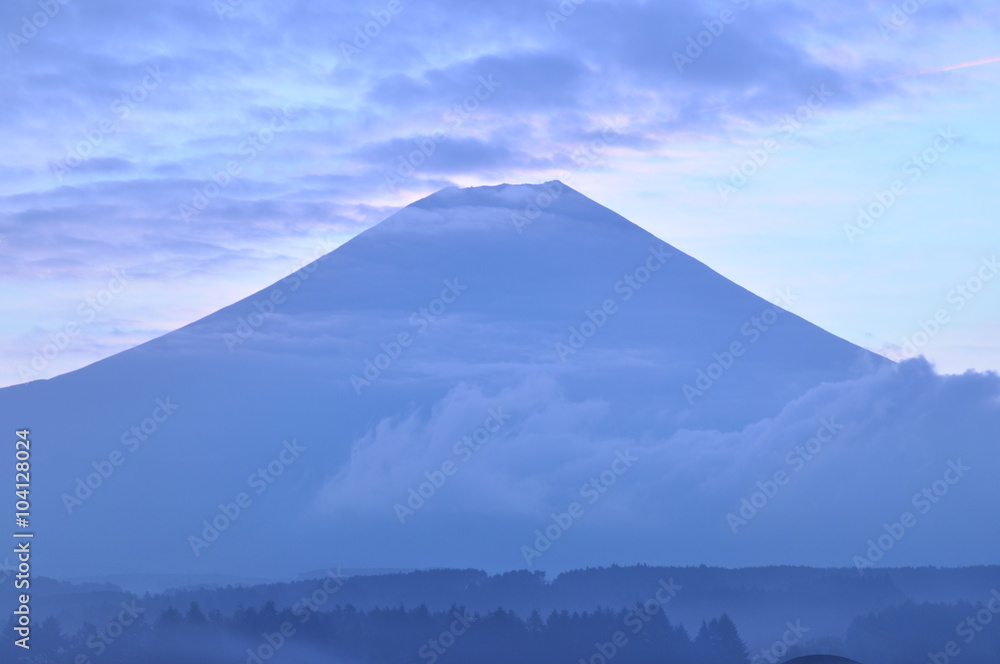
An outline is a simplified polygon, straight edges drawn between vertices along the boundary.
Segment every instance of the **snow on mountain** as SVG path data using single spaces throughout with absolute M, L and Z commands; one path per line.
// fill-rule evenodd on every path
M 937 375 L 922 359 L 897 365 L 842 340 L 729 281 L 708 267 L 559 182 L 447 189 L 414 203 L 314 263 L 262 291 L 172 333 L 67 375 L 0 390 L 0 416 L 9 430 L 32 429 L 36 565 L 48 576 L 87 576 L 115 573 L 233 574 L 272 577 L 335 565 L 371 567 L 563 568 L 611 563 L 860 565 L 987 563 L 1000 537 L 984 523 L 999 494 L 995 481 L 1000 382 L 995 374 Z

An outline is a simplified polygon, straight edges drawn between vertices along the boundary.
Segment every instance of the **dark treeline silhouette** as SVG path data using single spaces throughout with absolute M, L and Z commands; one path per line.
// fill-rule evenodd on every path
M 914 661 L 923 664 L 996 664 L 1000 659 L 1000 592 L 989 602 L 972 604 L 964 602 L 955 604 L 931 603 L 920 604 L 908 603 L 858 618 L 847 631 L 846 647 L 858 661 L 886 664 L 909 664 Z
M 350 605 L 317 612 L 278 611 L 272 602 L 258 608 L 239 609 L 230 617 L 215 611 L 206 615 L 195 602 L 183 613 L 174 608 L 165 609 L 154 621 L 136 620 L 112 638 L 95 638 L 96 628 L 88 623 L 72 635 L 61 634 L 57 620 L 51 618 L 39 629 L 31 655 L 5 642 L 1 661 L 46 664 L 76 664 L 99 662 L 109 664 L 223 664 L 281 662 L 311 663 L 316 662 L 459 664 L 552 664 L 557 662 L 599 664 L 612 660 L 624 664 L 750 664 L 749 654 L 732 621 L 725 615 L 703 624 L 693 636 L 660 612 L 637 606 L 632 610 L 581 612 L 556 611 L 543 620 L 536 611 L 524 619 L 502 608 L 484 614 L 470 613 L 463 607 L 452 607 L 449 611 L 432 612 L 423 607 L 360 611 Z
M 658 609 L 640 605 L 628 610 L 583 612 L 553 611 L 545 620 L 535 611 L 525 618 L 502 608 L 479 615 L 456 605 L 445 611 L 396 608 L 361 611 L 349 604 L 324 611 L 279 610 L 270 601 L 259 608 L 241 608 L 228 617 L 217 611 L 206 614 L 196 602 L 182 612 L 172 606 L 150 621 L 144 616 L 119 630 L 100 629 L 88 623 L 72 634 L 64 634 L 56 618 L 48 618 L 35 628 L 30 654 L 5 640 L 0 647 L 0 662 L 45 664 L 153 664 L 181 662 L 199 664 L 314 662 L 461 664 L 523 663 L 620 664 L 739 664 L 777 662 L 816 652 L 842 655 L 866 664 L 949 664 L 996 664 L 1000 650 L 998 603 L 907 603 L 854 619 L 844 639 L 828 638 L 792 644 L 787 650 L 776 650 L 766 657 L 750 653 L 728 615 L 703 623 L 693 636 Z
M 995 664 L 1000 661 L 1000 590 L 985 602 L 929 603 L 906 602 L 855 618 L 847 630 L 845 637 L 831 637 L 809 638 L 792 645 L 783 656 L 775 659 L 756 659 L 757 653 L 751 654 L 754 664 L 773 661 L 780 664 L 786 660 L 818 653 L 843 656 L 865 664 Z
M 363 611 L 388 606 L 414 608 L 424 605 L 431 611 L 444 610 L 455 603 L 482 614 L 500 606 L 526 617 L 534 610 L 546 616 L 553 611 L 593 611 L 601 607 L 622 608 L 648 599 L 661 581 L 671 579 L 682 588 L 671 601 L 669 614 L 691 628 L 724 612 L 735 620 L 748 641 L 769 643 L 778 637 L 786 620 L 802 619 L 814 633 L 822 631 L 842 637 L 854 618 L 908 601 L 949 603 L 987 601 L 993 588 L 1000 588 L 1000 567 L 974 567 L 957 569 L 915 568 L 867 570 L 862 577 L 855 568 L 823 569 L 800 567 L 769 567 L 734 569 L 707 567 L 660 567 L 639 565 L 626 567 L 615 566 L 566 572 L 547 581 L 542 572 L 519 571 L 493 575 L 477 570 L 432 570 L 347 578 L 336 594 L 336 604 L 351 604 Z M 33 594 L 41 619 L 53 614 L 71 632 L 87 620 L 99 624 L 115 615 L 121 602 L 136 598 L 149 615 L 157 615 L 169 606 L 184 607 L 195 601 L 207 612 L 218 611 L 228 616 L 240 607 L 259 606 L 270 600 L 279 608 L 290 608 L 312 595 L 325 579 L 315 579 L 247 586 L 197 587 L 150 595 L 129 593 L 109 584 L 74 585 L 40 578 L 33 583 Z M 10 586 L 0 587 L 1 609 Z
M 173 648 L 193 642 L 207 659 L 199 660 L 189 651 L 181 661 L 257 662 L 245 651 L 252 648 L 260 662 L 407 661 L 448 664 L 472 646 L 455 646 L 444 653 L 420 649 L 452 624 L 454 605 L 480 618 L 457 641 L 507 654 L 508 639 L 517 639 L 556 662 L 600 664 L 613 648 L 616 662 L 640 661 L 644 648 L 678 655 L 657 662 L 742 662 L 743 651 L 732 644 L 748 643 L 750 661 L 776 663 L 787 657 L 822 652 L 850 657 L 866 664 L 997 664 L 1000 653 L 1000 567 L 952 569 L 921 568 L 869 570 L 768 567 L 733 570 L 707 567 L 668 568 L 639 565 L 578 570 L 547 580 L 541 572 L 521 571 L 492 575 L 476 570 L 435 570 L 367 576 L 338 577 L 333 570 L 323 578 L 251 586 L 195 587 L 154 594 L 133 594 L 109 584 L 75 584 L 35 578 L 32 587 L 34 660 L 17 649 L 0 653 L 0 663 L 25 661 L 88 664 L 119 661 L 111 650 L 146 653 L 134 662 L 153 662 Z M 264 639 L 264 633 L 277 634 L 286 619 L 295 633 L 273 658 L 264 656 L 273 645 Z M 653 606 L 660 615 L 653 621 L 629 612 L 637 605 Z M 9 617 L 10 585 L 0 589 L 0 607 Z M 697 659 L 713 648 L 720 651 L 713 660 Z M 615 633 L 622 632 L 626 646 L 616 644 Z M 12 625 L 8 625 L 2 643 L 9 643 Z M 518 650 L 517 660 L 536 661 Z

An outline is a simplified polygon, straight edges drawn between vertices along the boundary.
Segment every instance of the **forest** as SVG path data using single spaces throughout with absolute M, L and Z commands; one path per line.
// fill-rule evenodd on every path
M 33 628 L 30 651 L 14 646 L 10 637 L 0 645 L 0 661 L 66 664 L 189 662 L 211 664 L 282 662 L 320 662 L 445 664 L 506 662 L 588 664 L 631 663 L 724 664 L 779 664 L 801 655 L 835 653 L 865 664 L 996 664 L 1000 659 L 1000 590 L 997 568 L 883 570 L 864 579 L 851 570 L 770 567 L 738 570 L 633 566 L 578 570 L 547 580 L 541 572 L 513 572 L 493 576 L 477 570 L 436 570 L 368 576 L 336 569 L 291 583 L 215 586 L 201 585 L 155 593 L 132 593 L 110 583 L 73 584 L 43 579 L 35 607 L 41 615 Z M 982 597 L 978 602 L 955 598 L 970 595 Z M 13 634 L 12 619 L 5 632 Z

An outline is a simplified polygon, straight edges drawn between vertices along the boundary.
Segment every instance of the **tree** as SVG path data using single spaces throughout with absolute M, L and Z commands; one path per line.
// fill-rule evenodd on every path
M 695 641 L 695 647 L 701 662 L 705 664 L 749 664 L 749 652 L 745 643 L 739 636 L 737 628 L 727 614 L 723 614 L 720 618 L 714 619 L 707 624 L 703 622 Z
M 205 627 L 208 623 L 207 619 L 197 602 L 192 601 L 187 611 L 185 619 L 189 625 L 196 627 Z

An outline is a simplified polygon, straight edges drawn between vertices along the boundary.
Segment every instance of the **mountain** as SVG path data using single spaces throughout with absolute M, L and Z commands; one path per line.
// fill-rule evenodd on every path
M 998 421 L 996 375 L 938 376 L 922 360 L 896 365 L 769 303 L 560 182 L 445 189 L 408 206 L 320 259 L 266 289 L 174 332 L 69 374 L 0 390 L 0 416 L 8 430 L 32 430 L 32 527 L 36 532 L 34 561 L 41 573 L 65 578 L 120 574 L 224 574 L 276 578 L 339 565 L 355 568 L 457 567 L 558 569 L 612 563 L 753 565 L 779 563 L 851 566 L 861 557 L 874 564 L 976 562 L 996 536 L 963 526 L 947 515 L 977 508 L 994 493 L 984 469 L 960 473 L 961 483 L 919 529 L 902 526 L 908 546 L 882 550 L 880 536 L 893 531 L 913 492 L 987 448 L 986 434 Z

